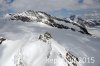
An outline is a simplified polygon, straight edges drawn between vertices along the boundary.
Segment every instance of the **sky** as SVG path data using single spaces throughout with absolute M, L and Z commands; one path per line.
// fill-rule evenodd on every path
M 62 11 L 63 11 L 64 8 L 67 12 L 67 10 L 73 11 L 77 10 L 75 11 L 79 10 L 78 11 L 90 9 L 99 10 L 100 8 L 100 0 L 0 0 L 0 11 L 1 15 L 4 11 L 4 13 L 9 12 L 16 12 L 28 10 L 37 10 L 41 11 L 52 12 L 52 13 L 56 11 L 59 11 L 57 12 Z

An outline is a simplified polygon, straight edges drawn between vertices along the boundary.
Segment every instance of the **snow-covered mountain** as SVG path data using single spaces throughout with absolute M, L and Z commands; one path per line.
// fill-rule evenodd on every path
M 99 66 L 100 64 L 100 56 L 99 58 L 100 52 L 100 31 L 100 27 L 94 28 L 87 28 L 78 23 L 72 22 L 70 19 L 68 20 L 55 17 L 52 16 L 44 12 L 28 10 L 29 11 L 21 12 L 23 13 L 8 14 L 4 16 L 4 17 L 0 19 L 0 59 L 0 66 Z
M 68 18 L 71 20 L 73 21 L 71 22 L 75 22 L 85 26 L 90 27 L 99 26 L 100 24 L 100 19 L 99 18 L 97 19 L 85 19 L 84 17 L 84 19 L 80 17 L 75 15 L 72 15 Z
M 10 19 L 13 20 L 20 20 L 24 22 L 30 22 L 34 21 L 46 24 L 50 26 L 59 28 L 60 29 L 71 29 L 73 31 L 77 31 L 81 33 L 91 35 L 87 30 L 86 27 L 83 26 L 79 24 L 72 22 L 70 22 L 70 21 L 55 17 L 52 16 L 44 12 L 39 11 L 35 11 L 29 10 L 21 13 L 11 14 L 10 15 Z

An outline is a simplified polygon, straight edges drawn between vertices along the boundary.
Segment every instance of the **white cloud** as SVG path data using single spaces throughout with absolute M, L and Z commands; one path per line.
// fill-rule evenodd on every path
M 94 3 L 95 0 L 84 0 L 84 3 L 82 4 L 78 3 L 79 0 L 14 0 L 16 1 L 12 4 L 15 8 L 26 9 L 30 9 L 43 10 L 48 10 L 59 9 L 63 8 L 72 9 L 85 8 L 94 8 L 99 7 L 98 3 L 97 5 L 95 1 Z
M 49 11 L 63 9 L 61 8 L 72 9 L 81 9 L 94 8 L 100 8 L 99 5 L 100 7 L 100 3 L 97 3 L 98 0 L 84 0 L 83 3 L 79 3 L 79 0 L 14 0 L 14 1 L 11 5 L 10 3 L 11 7 L 12 7 L 17 10 L 20 11 L 22 11 L 23 9 L 23 11 L 28 9 L 37 10 Z M 4 0 L 0 0 L 0 2 L 4 2 Z
M 85 8 L 100 8 L 100 3 L 98 2 L 96 1 L 98 0 L 84 0 L 83 5 L 82 7 Z
M 76 2 L 75 2 L 72 0 L 14 0 L 16 1 L 12 4 L 13 6 L 14 7 L 22 10 L 23 9 L 32 9 L 41 10 L 45 10 L 58 9 L 68 7 L 66 8 L 73 7 L 75 6 L 73 5 L 78 3 Z M 71 3 L 72 3 L 72 4 L 71 5 Z
M 10 8 L 9 4 L 7 4 L 4 0 L 0 0 L 0 12 L 5 13 L 6 13 L 9 8 Z

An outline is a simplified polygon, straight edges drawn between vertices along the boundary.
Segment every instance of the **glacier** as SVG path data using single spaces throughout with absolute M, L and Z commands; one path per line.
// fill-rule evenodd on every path
M 22 20 L 18 19 L 17 19 L 12 16 L 10 16 L 14 14 L 7 15 L 2 18 L 0 18 L 0 37 L 6 39 L 0 43 L 0 66 L 100 66 L 100 28 L 99 26 L 90 28 L 91 27 L 88 27 L 86 28 L 91 35 L 89 35 L 84 33 L 80 33 L 79 30 L 81 30 L 77 25 L 73 25 L 73 23 L 69 21 L 70 22 L 66 23 L 63 20 L 59 21 L 56 17 L 52 17 L 54 21 L 58 24 L 67 25 L 68 28 L 74 28 L 75 30 L 75 31 L 68 29 L 61 29 L 48 25 L 48 23 L 44 23 L 48 18 L 47 16 L 40 12 L 39 11 L 39 15 L 42 15 L 42 17 L 37 19 L 38 18 L 32 15 L 34 14 L 31 14 L 31 15 L 27 13 L 27 15 L 25 13 L 24 16 L 28 17 L 26 16 L 28 16 L 31 21 L 27 21 L 27 20 L 23 22 Z M 18 14 L 22 16 L 23 14 L 23 13 Z M 36 15 L 38 15 L 37 13 Z M 14 19 L 11 19 L 12 18 Z M 71 61 L 73 62 L 70 62 Z

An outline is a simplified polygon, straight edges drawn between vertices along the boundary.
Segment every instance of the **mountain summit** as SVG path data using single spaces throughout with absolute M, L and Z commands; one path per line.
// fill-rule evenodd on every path
M 87 28 L 81 24 L 77 22 L 75 22 L 70 19 L 64 19 L 52 16 L 44 12 L 40 11 L 37 11 L 29 10 L 27 11 L 18 13 L 8 14 L 4 16 L 4 17 L 0 19 L 0 59 L 0 66 L 99 66 L 100 64 L 100 29 L 99 29 L 100 27 L 91 29 Z
M 44 12 L 40 11 L 37 11 L 29 10 L 21 13 L 9 14 L 10 15 L 10 19 L 13 20 L 20 20 L 24 22 L 36 22 L 34 21 L 46 24 L 52 27 L 55 27 L 59 29 L 71 29 L 72 31 L 76 31 L 81 33 L 91 35 L 88 31 L 85 26 L 83 26 L 80 24 L 74 23 L 76 22 L 71 22 L 68 20 L 55 17 L 52 16 Z

